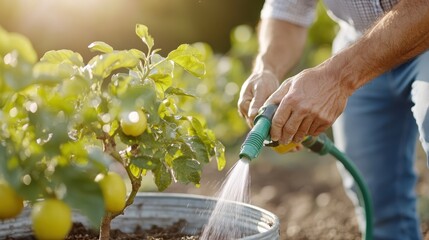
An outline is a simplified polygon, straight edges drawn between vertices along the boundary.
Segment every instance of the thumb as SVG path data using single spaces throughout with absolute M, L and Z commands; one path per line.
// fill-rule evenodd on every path
M 266 106 L 269 105 L 273 104 L 278 105 L 280 104 L 283 98 L 287 93 L 289 89 L 289 86 L 287 85 L 282 85 L 280 88 L 275 91 L 272 95 L 268 97 L 264 103 L 262 105 Z

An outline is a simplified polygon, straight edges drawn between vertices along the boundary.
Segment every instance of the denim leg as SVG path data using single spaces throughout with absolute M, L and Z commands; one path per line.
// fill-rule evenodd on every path
M 361 172 L 370 189 L 374 210 L 374 239 L 380 240 L 385 239 L 394 240 L 421 239 L 420 229 L 416 211 L 416 203 L 415 186 L 417 178 L 414 170 L 415 150 L 418 131 L 414 115 L 419 112 L 418 120 L 420 128 L 428 130 L 428 117 L 427 112 L 428 94 L 427 90 L 428 86 L 426 80 L 426 95 L 423 94 L 419 83 L 413 84 L 418 72 L 416 68 L 419 64 L 418 58 L 404 64 L 395 69 L 380 76 L 364 86 L 349 98 L 346 109 L 333 126 L 335 142 L 338 148 L 346 153 L 354 162 Z M 339 167 L 347 193 L 353 201 L 357 199 L 350 176 L 343 168 Z M 413 100 L 417 103 L 411 112 L 414 103 L 411 99 L 411 94 L 412 84 L 414 88 Z M 361 209 L 357 208 L 356 212 L 360 217 Z M 426 148 L 428 135 L 426 133 Z M 422 109 L 424 104 L 427 110 Z M 429 69 L 428 65 L 425 70 Z

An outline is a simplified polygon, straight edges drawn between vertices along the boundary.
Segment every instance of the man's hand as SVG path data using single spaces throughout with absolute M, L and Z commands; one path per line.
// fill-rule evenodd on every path
M 265 104 L 280 104 L 273 118 L 270 135 L 273 141 L 278 141 L 282 144 L 286 144 L 292 141 L 298 143 L 302 141 L 305 136 L 310 135 L 315 136 L 326 130 L 334 122 L 344 109 L 348 98 L 351 92 L 346 86 L 339 85 L 335 78 L 336 76 L 328 72 L 322 63 L 320 67 L 305 70 L 297 75 L 286 80 L 274 94 L 269 97 Z
M 253 73 L 244 83 L 241 89 L 240 96 L 238 103 L 238 108 L 240 115 L 246 119 L 247 124 L 251 127 L 253 126 L 253 121 L 259 110 L 267 99 L 279 86 L 279 80 L 272 72 L 268 71 L 263 71 L 258 73 Z

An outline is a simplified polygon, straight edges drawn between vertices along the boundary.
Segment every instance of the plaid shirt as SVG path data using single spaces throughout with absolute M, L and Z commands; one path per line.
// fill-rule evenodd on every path
M 347 24 L 359 31 L 363 32 L 365 30 L 369 27 L 380 17 L 386 12 L 390 10 L 399 0 L 323 0 L 332 18 L 341 24 Z M 266 0 L 261 13 L 261 18 L 274 18 L 289 21 L 304 26 L 308 26 L 314 21 L 315 15 L 315 11 L 317 0 Z
M 339 24 L 340 30 L 334 43 L 334 52 L 355 41 L 367 29 L 372 26 L 374 22 L 382 16 L 394 6 L 399 0 L 324 0 L 324 4 L 328 10 L 328 14 Z M 261 18 L 273 18 L 288 21 L 303 26 L 309 26 L 314 21 L 316 9 L 317 0 L 266 0 L 263 8 L 261 12 Z

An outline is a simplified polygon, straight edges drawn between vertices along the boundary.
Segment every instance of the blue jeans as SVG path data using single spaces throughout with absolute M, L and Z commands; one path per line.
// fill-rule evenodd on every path
M 360 170 L 371 192 L 374 210 L 374 239 L 403 240 L 413 240 L 422 238 L 416 210 L 416 199 L 415 186 L 417 178 L 414 168 L 416 141 L 418 137 L 428 158 L 429 154 L 429 51 L 415 58 L 376 78 L 355 92 L 349 99 L 345 110 L 335 123 L 333 129 L 336 146 L 351 158 Z M 340 166 L 340 170 L 346 191 L 352 200 L 357 203 L 352 180 L 347 172 Z M 362 210 L 357 207 L 356 211 L 359 217 Z

